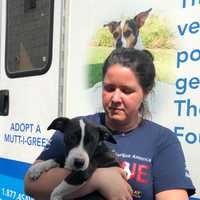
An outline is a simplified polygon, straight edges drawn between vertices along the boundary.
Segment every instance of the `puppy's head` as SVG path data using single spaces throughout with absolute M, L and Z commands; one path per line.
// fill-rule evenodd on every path
M 65 150 L 66 152 L 65 168 L 67 168 L 73 170 L 85 170 L 89 165 L 89 163 L 98 145 L 104 140 L 106 140 L 113 143 L 117 143 L 116 142 L 111 133 L 107 128 L 101 125 L 98 125 L 94 123 L 88 121 L 84 121 L 83 119 L 70 119 L 63 117 L 59 117 L 52 122 L 48 128 L 49 131 L 51 129 L 58 130 L 64 133 Z
M 113 21 L 109 23 L 104 25 L 104 27 L 108 27 L 109 30 L 113 36 L 115 44 L 114 44 L 116 48 L 124 47 L 127 48 L 134 48 L 137 42 L 138 37 L 139 33 L 139 29 L 143 26 L 149 14 L 149 12 L 153 9 L 149 9 L 149 10 L 142 12 L 135 16 L 134 18 L 125 20 L 126 21 L 122 21 L 116 22 L 118 21 Z

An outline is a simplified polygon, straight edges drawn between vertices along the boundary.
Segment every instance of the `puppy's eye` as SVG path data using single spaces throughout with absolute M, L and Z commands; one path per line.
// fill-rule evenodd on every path
M 119 32 L 115 32 L 114 31 L 113 36 L 116 40 L 119 36 L 120 35 Z
M 74 134 L 67 135 L 66 139 L 67 137 L 67 143 L 71 143 L 69 144 L 73 143 L 76 143 L 78 139 L 77 135 L 75 134 L 77 133 L 72 133 Z
M 87 136 L 87 137 L 84 138 L 84 144 L 88 144 L 89 142 L 90 140 L 91 142 L 91 138 Z
M 125 38 L 128 38 L 132 33 L 133 32 L 129 30 L 123 33 L 123 34 Z
M 73 134 L 72 135 L 71 134 L 69 138 L 71 138 L 69 139 L 73 141 L 76 140 L 76 136 Z

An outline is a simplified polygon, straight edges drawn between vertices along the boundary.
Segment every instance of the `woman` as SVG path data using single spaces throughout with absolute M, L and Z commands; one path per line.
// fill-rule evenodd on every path
M 126 48 L 121 48 L 113 51 L 106 60 L 103 67 L 103 90 L 102 99 L 105 112 L 83 117 L 87 119 L 104 125 L 112 131 L 114 136 L 118 143 L 110 146 L 122 162 L 122 166 L 126 171 L 129 176 L 129 181 L 125 179 L 124 170 L 114 167 L 97 169 L 86 185 L 70 197 L 76 197 L 85 195 L 93 191 L 98 190 L 107 200 L 127 200 L 131 199 L 154 200 L 175 200 L 179 199 L 183 200 L 187 200 L 190 195 L 194 194 L 195 190 L 186 170 L 184 156 L 179 142 L 175 135 L 168 129 L 148 120 L 144 119 L 145 114 L 147 111 L 144 102 L 147 96 L 154 87 L 155 71 L 152 55 L 147 51 L 142 51 Z M 30 195 L 38 199 L 46 199 L 52 190 L 69 172 L 63 169 L 56 168 L 42 175 L 38 180 L 34 182 L 25 177 L 25 191 Z M 40 162 L 50 154 L 63 157 L 63 151 L 62 134 L 56 132 L 53 137 L 50 147 L 40 155 L 36 162 Z

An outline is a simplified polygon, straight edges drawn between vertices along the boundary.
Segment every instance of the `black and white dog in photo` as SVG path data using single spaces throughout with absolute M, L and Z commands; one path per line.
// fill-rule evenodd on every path
M 98 125 L 92 122 L 81 119 L 70 119 L 63 117 L 59 117 L 52 122 L 48 128 L 48 130 L 52 129 L 61 131 L 64 134 L 65 152 L 66 157 L 63 163 L 58 163 L 58 161 L 54 158 L 45 161 L 34 165 L 29 169 L 28 174 L 29 177 L 34 180 L 38 179 L 42 173 L 56 167 L 61 166 L 72 171 L 53 191 L 51 194 L 51 200 L 62 200 L 67 195 L 79 189 L 92 175 L 96 168 L 100 167 L 104 167 L 119 166 L 119 162 L 117 160 L 115 156 L 108 148 L 104 142 L 106 140 L 112 143 L 116 143 L 116 142 L 111 133 L 107 128 L 101 125 Z M 95 192 L 83 197 L 77 199 L 82 200 L 101 200 L 105 199 L 97 192 Z

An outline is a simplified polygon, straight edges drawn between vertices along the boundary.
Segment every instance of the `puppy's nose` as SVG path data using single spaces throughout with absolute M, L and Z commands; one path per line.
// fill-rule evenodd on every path
M 82 168 L 84 166 L 85 160 L 79 158 L 75 158 L 74 161 L 74 166 L 78 169 Z

